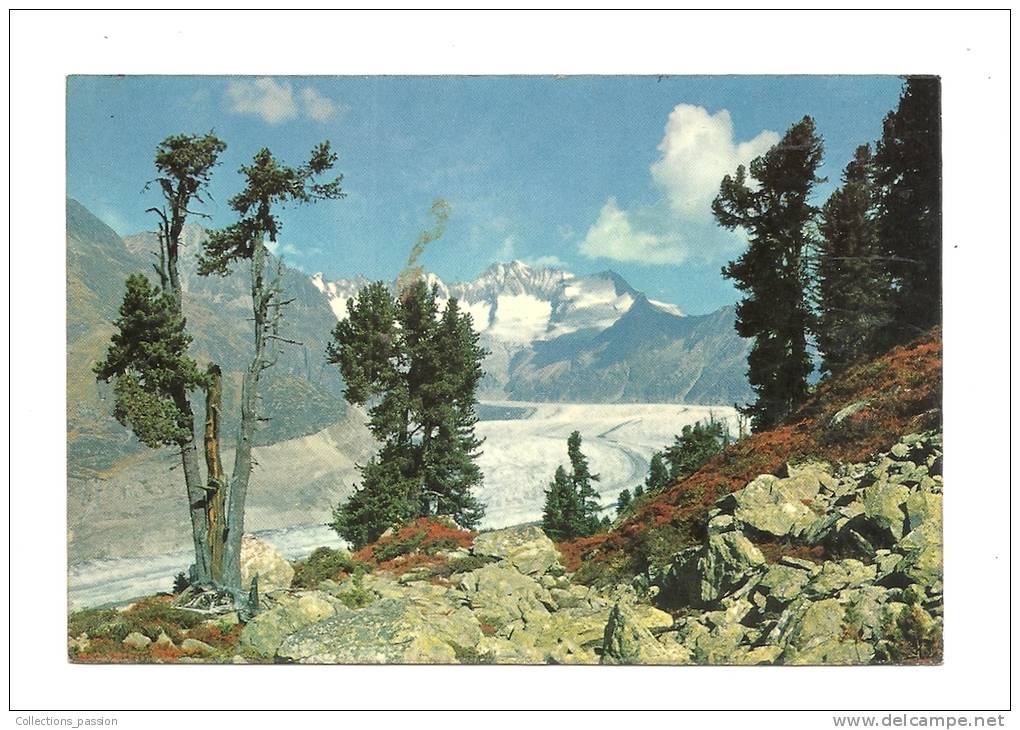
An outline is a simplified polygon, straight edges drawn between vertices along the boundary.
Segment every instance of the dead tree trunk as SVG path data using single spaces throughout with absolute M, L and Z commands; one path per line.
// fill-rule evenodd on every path
M 207 586 L 214 584 L 213 564 L 210 548 L 210 528 L 208 516 L 208 493 L 202 479 L 195 433 L 194 414 L 188 392 L 182 387 L 177 387 L 174 393 L 175 403 L 184 415 L 188 425 L 188 438 L 181 446 L 181 456 L 192 527 L 193 540 L 195 551 L 195 562 L 189 578 L 194 585 Z M 161 272 L 161 279 L 170 283 L 170 292 L 174 298 L 178 311 L 183 314 L 183 295 L 178 266 L 179 239 L 183 223 L 171 225 L 165 214 L 160 213 L 163 223 L 161 234 L 161 269 L 165 261 L 165 277 Z
M 248 587 L 241 585 L 240 562 L 241 543 L 244 531 L 244 517 L 246 497 L 253 465 L 252 448 L 259 420 L 259 384 L 262 371 L 273 365 L 276 358 L 267 359 L 267 342 L 275 331 L 279 313 L 278 282 L 266 283 L 265 276 L 267 249 L 260 237 L 255 241 L 251 264 L 251 291 L 254 320 L 254 356 L 243 376 L 241 399 L 241 419 L 227 506 L 227 530 L 223 569 L 223 585 L 240 597 Z M 271 309 L 277 315 L 270 321 Z
M 191 437 L 180 446 L 182 463 L 191 519 L 193 540 L 195 551 L 195 562 L 189 578 L 194 585 L 205 586 L 212 584 L 212 569 L 209 549 L 207 516 L 206 512 L 207 494 L 203 487 L 196 442 L 192 431 Z M 188 419 L 193 423 L 193 413 L 185 392 L 181 389 L 175 396 L 175 402 Z
M 220 425 L 222 394 L 222 373 L 218 366 L 212 363 L 207 367 L 208 383 L 206 387 L 206 413 L 204 443 L 207 471 L 206 504 L 207 530 L 211 564 L 211 575 L 214 583 L 221 583 L 226 529 L 225 511 L 227 486 L 225 481 L 220 451 Z

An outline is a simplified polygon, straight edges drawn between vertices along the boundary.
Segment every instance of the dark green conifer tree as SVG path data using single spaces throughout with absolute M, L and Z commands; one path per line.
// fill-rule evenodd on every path
M 600 480 L 599 475 L 591 473 L 587 458 L 581 450 L 582 438 L 578 431 L 573 431 L 568 439 L 568 456 L 572 469 L 571 478 L 576 496 L 577 506 L 576 516 L 572 522 L 572 528 L 577 536 L 590 535 L 597 531 L 599 527 L 599 515 L 601 508 L 594 483 Z
M 815 278 L 815 293 L 817 310 L 816 339 L 822 358 L 822 369 L 833 375 L 840 372 L 855 361 L 879 350 L 876 340 L 889 326 L 891 321 L 890 302 L 892 287 L 886 264 L 878 248 L 873 156 L 869 145 L 861 145 L 844 171 L 842 187 L 833 192 L 822 209 Z
M 117 330 L 112 337 L 106 357 L 93 367 L 97 378 L 106 381 L 114 380 L 115 404 L 114 415 L 120 423 L 130 428 L 141 441 L 151 448 L 167 446 L 181 446 L 193 438 L 192 413 L 178 401 L 178 396 L 204 384 L 205 380 L 196 363 L 187 353 L 191 340 L 185 329 L 185 321 L 172 294 L 153 286 L 143 274 L 133 274 L 127 278 L 125 296 L 114 324 Z
M 817 211 L 808 200 L 817 181 L 816 172 L 822 158 L 822 142 L 810 117 L 805 117 L 787 131 L 780 143 L 750 163 L 751 184 L 742 165 L 733 176 L 725 176 L 711 208 L 718 223 L 725 228 L 746 230 L 749 240 L 747 250 L 722 270 L 746 296 L 737 305 L 736 331 L 743 337 L 755 338 L 748 360 L 748 379 L 758 399 L 743 410 L 752 417 L 752 428 L 760 430 L 773 426 L 803 401 L 808 391 L 807 378 L 813 368 L 808 355 L 808 334 L 812 320 L 805 294 L 807 273 L 807 250 L 812 242 L 812 227 Z
M 545 492 L 542 526 L 549 538 L 557 542 L 571 539 L 576 536 L 573 531 L 573 525 L 576 521 L 577 503 L 576 494 L 571 481 L 564 467 L 560 465 L 556 469 L 553 480 Z
M 665 450 L 665 458 L 669 465 L 669 481 L 673 482 L 684 479 L 692 475 L 713 456 L 721 451 L 728 443 L 728 435 L 720 422 L 711 418 L 706 422 L 697 422 L 683 427 L 680 435 L 674 437 L 674 443 Z
M 941 252 L 942 240 L 940 80 L 936 77 L 908 77 L 897 108 L 886 116 L 875 156 L 875 183 L 878 189 L 878 241 L 893 281 L 893 321 L 886 331 L 884 346 L 912 339 L 941 321 Z
M 628 508 L 632 501 L 632 496 L 629 489 L 623 489 L 618 496 L 617 505 L 617 514 L 620 515 Z
M 671 482 L 670 473 L 662 452 L 657 452 L 652 455 L 649 467 L 649 471 L 645 481 L 645 486 L 648 492 L 653 492 L 658 491 L 666 487 Z
M 466 529 L 476 527 L 484 514 L 484 506 L 471 492 L 483 479 L 476 462 L 481 442 L 475 435 L 477 386 L 482 376 L 481 363 L 485 355 L 468 313 L 461 311 L 455 298 L 448 300 L 441 315 L 437 303 L 438 291 L 419 278 L 405 280 L 395 297 L 381 281 L 367 287 L 348 303 L 348 317 L 336 325 L 328 352 L 329 360 L 340 366 L 349 403 L 369 405 L 369 427 L 383 446 L 375 458 L 362 469 L 362 483 L 353 496 L 334 511 L 333 528 L 356 547 L 373 541 L 392 525 L 426 514 L 448 514 Z

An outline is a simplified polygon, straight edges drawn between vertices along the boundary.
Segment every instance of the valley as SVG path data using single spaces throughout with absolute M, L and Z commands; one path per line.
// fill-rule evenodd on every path
M 491 529 L 541 520 L 545 489 L 557 465 L 567 462 L 566 439 L 572 431 L 579 430 L 594 472 L 602 476 L 597 488 L 610 517 L 618 494 L 624 488 L 632 489 L 644 480 L 653 452 L 666 446 L 684 425 L 714 417 L 736 430 L 733 408 L 674 404 L 585 404 L 491 401 L 482 403 L 477 433 L 485 439 L 479 461 L 485 480 L 477 495 L 488 505 L 482 528 Z M 174 463 L 167 454 L 149 454 L 106 479 L 72 480 L 69 492 L 69 599 L 73 607 L 102 604 L 168 588 L 175 573 L 186 570 L 191 558 L 186 508 Z M 270 543 L 289 559 L 303 558 L 317 546 L 340 544 L 334 533 L 322 525 L 330 519 L 332 507 L 350 493 L 358 476 L 355 466 L 371 454 L 371 439 L 363 427 L 352 419 L 314 434 L 256 449 L 263 465 L 253 473 L 247 528 Z

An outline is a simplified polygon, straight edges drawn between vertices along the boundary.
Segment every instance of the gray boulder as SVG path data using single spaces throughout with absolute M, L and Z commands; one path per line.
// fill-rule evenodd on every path
M 541 575 L 559 566 L 559 554 L 554 544 L 539 527 L 529 526 L 504 529 L 480 534 L 474 541 L 471 548 L 472 554 L 483 557 L 489 557 L 505 561 L 521 573 L 532 575 Z
M 764 564 L 765 558 L 759 549 L 740 531 L 732 531 L 709 535 L 703 555 L 697 563 L 701 577 L 701 602 L 708 603 L 718 600 L 748 576 L 749 572 Z
M 645 626 L 637 619 L 631 608 L 620 602 L 611 609 L 604 629 L 601 660 L 601 664 L 689 664 L 690 653 L 675 643 L 659 642 Z

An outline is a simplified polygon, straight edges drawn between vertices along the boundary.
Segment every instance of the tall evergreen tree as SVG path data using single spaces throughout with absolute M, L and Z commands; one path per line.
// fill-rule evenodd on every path
M 941 321 L 941 253 L 942 237 L 940 80 L 935 77 L 908 77 L 896 110 L 888 114 L 884 121 L 882 139 L 878 142 L 875 157 L 875 180 L 878 190 L 878 240 L 893 280 L 894 321 L 888 331 L 886 344 L 911 339 Z
M 173 295 L 152 285 L 143 274 L 133 274 L 127 279 L 125 296 L 119 311 L 120 316 L 114 323 L 116 330 L 105 358 L 94 365 L 94 371 L 98 379 L 106 381 L 114 380 L 115 404 L 114 415 L 122 424 L 131 428 L 141 442 L 152 448 L 179 446 L 193 438 L 193 425 L 190 414 L 180 407 L 176 399 L 177 393 L 189 391 L 205 383 L 196 362 L 186 354 L 191 341 Z
M 280 333 L 283 306 L 280 264 L 274 273 L 269 272 L 269 244 L 277 243 L 281 223 L 273 209 L 282 205 L 342 198 L 341 176 L 319 183 L 318 177 L 331 171 L 337 159 L 327 141 L 314 147 L 306 164 L 295 167 L 280 164 L 268 149 L 259 150 L 249 165 L 242 166 L 239 171 L 245 180 L 245 188 L 228 202 L 238 216 L 237 222 L 223 229 L 211 232 L 204 243 L 199 262 L 199 274 L 226 276 L 237 261 L 247 261 L 249 270 L 253 329 L 253 357 L 242 378 L 240 425 L 226 506 L 225 537 L 221 583 L 239 599 L 244 597 L 247 587 L 241 585 L 240 554 L 246 498 L 253 464 L 252 447 L 259 422 L 264 419 L 260 409 L 259 387 L 262 373 L 276 363 L 280 344 L 287 341 Z
M 190 337 L 186 335 L 183 313 L 183 290 L 179 269 L 180 240 L 188 215 L 195 215 L 192 205 L 204 202 L 212 171 L 226 145 L 212 134 L 202 135 L 175 135 L 165 138 L 156 149 L 155 164 L 158 184 L 164 203 L 147 211 L 158 215 L 158 264 L 152 264 L 159 278 L 158 291 L 147 285 L 140 276 L 130 276 L 117 325 L 119 333 L 114 336 L 106 359 L 95 366 L 98 379 L 115 381 L 115 415 L 150 447 L 171 446 L 180 452 L 191 523 L 195 559 L 189 580 L 206 587 L 218 580 L 217 539 L 220 534 L 215 483 L 202 481 L 190 392 L 199 387 L 215 388 L 217 382 L 211 369 L 209 378 L 199 376 L 186 352 Z
M 552 540 L 563 541 L 571 539 L 577 536 L 574 530 L 578 508 L 576 494 L 573 484 L 564 467 L 560 465 L 556 470 L 553 479 L 545 493 L 545 499 L 542 525 L 545 532 Z
M 817 316 L 815 331 L 817 344 L 822 356 L 823 370 L 833 374 L 840 372 L 853 362 L 877 351 L 876 338 L 890 325 L 890 307 L 891 281 L 878 247 L 873 157 L 869 145 L 861 145 L 844 171 L 842 187 L 833 192 L 822 209 L 817 260 L 815 272 Z
M 630 505 L 632 501 L 632 496 L 629 489 L 623 489 L 618 496 L 616 508 L 617 508 L 617 515 L 621 515 Z
M 594 483 L 600 481 L 600 475 L 591 473 L 587 457 L 581 452 L 582 438 L 578 431 L 573 431 L 568 439 L 568 457 L 572 468 L 571 479 L 577 499 L 578 513 L 575 521 L 577 534 L 582 535 L 588 535 L 597 531 L 599 526 L 599 515 L 601 507 Z
M 587 458 L 581 450 L 582 440 L 579 431 L 573 431 L 568 439 L 568 456 L 571 466 L 569 474 L 562 465 L 558 467 L 546 493 L 543 515 L 543 529 L 552 539 L 562 541 L 593 534 L 603 526 L 599 513 L 601 508 L 593 482 L 599 481 L 599 475 L 591 473 Z
M 435 513 L 452 515 L 464 528 L 477 526 L 485 509 L 471 491 L 481 483 L 482 476 L 476 462 L 481 442 L 475 435 L 477 386 L 482 376 L 481 362 L 485 355 L 468 313 L 461 311 L 455 298 L 448 300 L 441 314 L 437 305 L 438 289 L 417 278 L 404 280 L 395 297 L 381 281 L 368 286 L 348 303 L 348 317 L 336 325 L 327 358 L 339 366 L 345 382 L 345 397 L 354 404 L 369 405 L 369 427 L 382 446 L 377 456 L 362 469 L 362 483 L 351 498 L 334 511 L 333 529 L 357 546 L 371 542 L 392 525 L 419 516 Z
M 671 482 L 670 473 L 662 452 L 657 452 L 652 455 L 649 467 L 649 471 L 645 481 L 645 486 L 648 492 L 652 492 L 660 490 L 666 487 Z
M 806 346 L 811 316 L 806 296 L 806 250 L 812 241 L 811 227 L 817 212 L 808 200 L 817 181 L 816 172 L 822 158 L 822 142 L 810 117 L 805 117 L 789 129 L 778 144 L 750 163 L 750 185 L 743 165 L 738 168 L 734 176 L 725 176 L 711 208 L 718 223 L 729 230 L 744 229 L 750 240 L 746 251 L 722 270 L 746 296 L 737 305 L 736 331 L 743 337 L 755 338 L 748 360 L 748 379 L 758 399 L 743 410 L 752 418 L 752 427 L 758 430 L 769 428 L 794 409 L 807 396 L 807 377 L 812 369 Z

